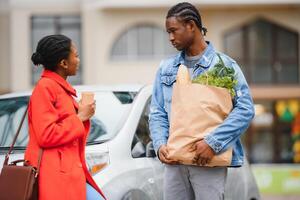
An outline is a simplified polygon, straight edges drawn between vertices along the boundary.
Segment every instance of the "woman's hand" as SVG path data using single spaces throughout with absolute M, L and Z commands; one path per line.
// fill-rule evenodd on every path
M 81 121 L 85 121 L 89 119 L 94 115 L 96 107 L 95 100 L 94 102 L 86 105 L 83 105 L 80 101 L 78 105 L 79 106 L 78 109 L 78 113 L 77 115 Z

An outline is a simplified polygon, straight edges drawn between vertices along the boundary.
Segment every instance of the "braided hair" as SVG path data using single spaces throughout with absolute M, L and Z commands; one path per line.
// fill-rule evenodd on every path
M 41 39 L 38 43 L 35 54 L 33 52 L 31 59 L 34 65 L 43 65 L 44 68 L 48 70 L 55 71 L 59 62 L 63 59 L 67 59 L 71 51 L 71 39 L 63 35 L 48 35 Z
M 166 18 L 175 17 L 176 17 L 180 18 L 183 22 L 194 21 L 199 30 L 203 32 L 203 35 L 206 35 L 207 31 L 207 29 L 206 28 L 202 26 L 202 21 L 199 12 L 196 7 L 191 4 L 187 2 L 181 2 L 183 3 L 179 3 L 170 8 L 167 14 Z

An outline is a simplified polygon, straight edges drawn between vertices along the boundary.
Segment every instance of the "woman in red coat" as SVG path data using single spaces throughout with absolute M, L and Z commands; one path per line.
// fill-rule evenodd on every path
M 32 56 L 32 60 L 35 65 L 43 65 L 44 71 L 34 90 L 30 99 L 28 112 L 29 130 L 29 142 L 25 154 L 25 159 L 29 161 L 32 165 L 37 166 L 39 153 L 43 148 L 39 177 L 39 200 L 91 200 L 105 199 L 104 195 L 98 187 L 88 171 L 85 159 L 85 146 L 90 127 L 90 123 L 89 119 L 94 115 L 95 109 L 95 102 L 87 105 L 78 104 L 73 97 L 76 96 L 76 92 L 66 80 L 68 76 L 72 76 L 76 74 L 80 62 L 75 45 L 72 42 L 68 37 L 61 35 L 52 35 L 42 38 L 39 42 L 36 51 Z

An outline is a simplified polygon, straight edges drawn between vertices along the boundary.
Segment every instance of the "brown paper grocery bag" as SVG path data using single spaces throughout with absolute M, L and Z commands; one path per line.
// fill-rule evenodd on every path
M 192 161 L 195 155 L 194 147 L 194 143 L 202 139 L 224 121 L 232 109 L 232 105 L 231 96 L 228 90 L 224 88 L 192 83 L 188 75 L 180 70 L 178 70 L 177 81 L 173 87 L 173 91 L 171 109 L 170 133 L 167 145 L 169 153 L 168 158 L 173 160 L 178 161 L 182 164 L 191 165 L 197 165 Z M 228 166 L 231 164 L 232 156 L 232 149 L 228 149 L 228 150 L 219 154 L 215 155 L 211 161 L 206 166 L 212 167 L 217 166 Z

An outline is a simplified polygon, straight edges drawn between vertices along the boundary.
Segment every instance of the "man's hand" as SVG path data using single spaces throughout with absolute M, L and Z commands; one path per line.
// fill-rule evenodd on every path
M 161 145 L 158 151 L 159 155 L 159 158 L 161 162 L 168 164 L 178 164 L 177 162 L 172 160 L 168 159 L 168 150 L 166 145 L 164 144 L 165 145 Z
M 204 166 L 210 162 L 212 158 L 215 154 L 212 148 L 203 140 L 203 139 L 195 143 L 195 148 L 196 152 L 195 156 L 193 160 L 193 162 L 201 166 Z

